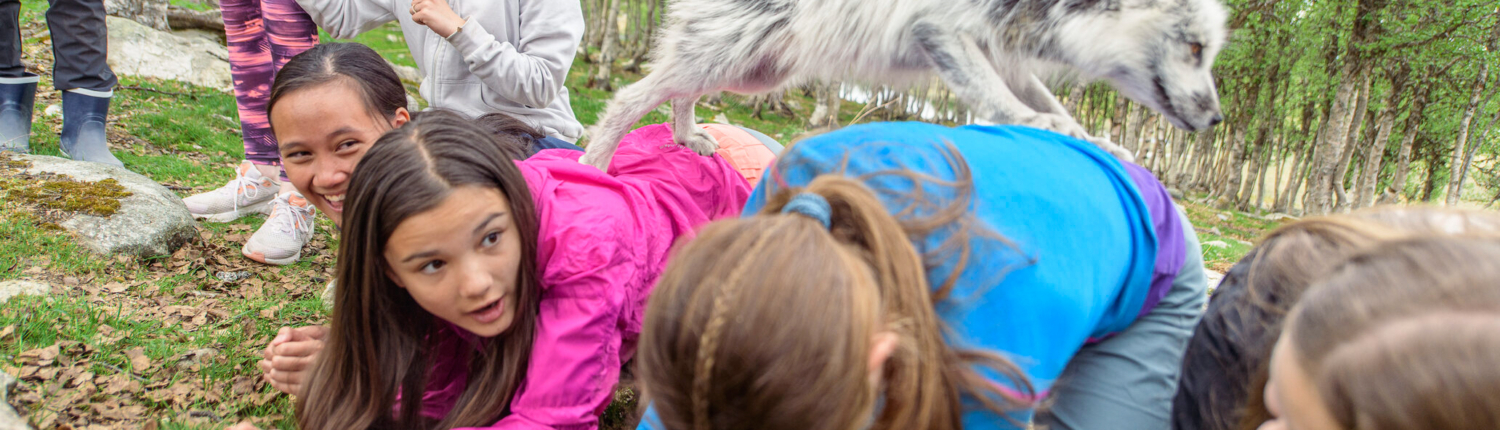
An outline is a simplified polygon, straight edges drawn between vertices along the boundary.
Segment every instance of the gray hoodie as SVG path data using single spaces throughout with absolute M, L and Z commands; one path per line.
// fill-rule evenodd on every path
M 548 135 L 572 142 L 581 136 L 583 129 L 573 113 L 564 83 L 584 30 L 584 20 L 579 1 L 573 0 L 447 0 L 451 8 L 467 21 L 458 32 L 445 39 L 427 27 L 413 22 L 409 11 L 412 0 L 297 0 L 317 24 L 335 38 L 348 39 L 393 20 L 399 22 L 411 53 L 423 75 L 419 93 L 434 107 L 448 108 L 474 116 L 498 111 L 519 118 Z

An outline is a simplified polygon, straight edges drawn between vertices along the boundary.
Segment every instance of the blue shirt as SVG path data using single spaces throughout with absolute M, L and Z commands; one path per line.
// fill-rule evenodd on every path
M 951 148 L 966 161 L 974 182 L 970 210 L 983 227 L 998 235 L 969 234 L 951 229 L 913 240 L 924 256 L 957 233 L 965 236 L 973 252 L 946 301 L 937 305 L 939 314 L 953 329 L 950 339 L 957 345 L 1000 352 L 1012 360 L 1029 378 L 1039 397 L 1044 395 L 1075 353 L 1089 340 L 1124 330 L 1142 312 L 1153 275 L 1158 245 L 1149 209 L 1119 161 L 1090 143 L 1038 129 L 1016 126 L 971 126 L 954 128 L 922 123 L 880 123 L 850 127 L 804 140 L 789 147 L 753 192 L 743 214 L 750 217 L 761 209 L 768 195 L 808 183 L 819 174 L 837 173 L 860 178 L 875 191 L 893 214 L 914 208 L 916 217 L 948 203 L 957 195 L 953 188 L 888 173 L 902 170 L 945 182 L 957 177 L 947 151 Z M 965 416 L 965 428 L 1013 428 L 1000 417 L 973 411 Z M 928 273 L 934 289 L 954 274 L 956 262 L 949 260 Z M 919 185 L 925 198 L 939 204 L 910 208 L 906 197 Z

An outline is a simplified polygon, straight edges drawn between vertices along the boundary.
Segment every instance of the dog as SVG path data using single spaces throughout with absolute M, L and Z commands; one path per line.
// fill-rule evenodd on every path
M 701 96 L 718 90 L 755 95 L 810 79 L 845 79 L 899 85 L 936 75 L 979 116 L 995 123 L 1033 126 L 1088 140 L 1127 162 L 1133 155 L 1116 144 L 1089 135 L 1052 94 L 1037 74 L 1070 73 L 1087 80 L 1106 79 L 1123 95 L 1157 111 L 1177 127 L 1190 131 L 1205 130 L 1223 120 L 1210 66 L 1225 41 L 1225 8 L 1218 0 L 676 0 L 670 7 L 665 26 L 652 53 L 654 68 L 645 78 L 620 90 L 608 105 L 580 161 L 605 171 L 620 140 L 638 120 L 664 102 L 671 101 L 673 140 L 705 156 L 715 152 L 717 143 L 695 124 L 694 105 Z

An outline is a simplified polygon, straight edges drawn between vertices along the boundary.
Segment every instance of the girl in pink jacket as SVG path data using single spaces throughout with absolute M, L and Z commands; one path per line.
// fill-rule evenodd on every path
M 611 398 L 621 365 L 634 355 L 646 297 L 664 267 L 671 244 L 712 219 L 736 216 L 751 192 L 750 184 L 721 157 L 702 157 L 672 142 L 667 126 L 648 126 L 628 135 L 607 174 L 577 162 L 579 151 L 545 150 L 520 162 L 510 149 L 524 145 L 484 131 L 471 120 L 442 111 L 425 113 L 379 139 L 353 173 L 343 223 L 334 311 L 325 344 L 297 406 L 297 418 L 302 429 L 407 428 L 593 429 Z

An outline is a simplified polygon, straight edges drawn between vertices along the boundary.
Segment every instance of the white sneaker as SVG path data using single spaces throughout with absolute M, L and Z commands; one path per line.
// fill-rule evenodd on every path
M 279 265 L 292 264 L 300 258 L 301 249 L 311 237 L 313 232 L 314 209 L 300 193 L 293 192 L 276 196 L 270 205 L 271 213 L 264 223 L 249 239 L 242 250 L 243 255 L 253 260 L 268 264 Z
M 183 202 L 194 217 L 215 222 L 230 222 L 246 214 L 259 213 L 268 213 L 270 201 L 276 197 L 279 186 L 273 179 L 264 177 L 254 165 L 247 160 L 241 163 L 237 168 L 237 177 L 218 189 L 184 198 Z

